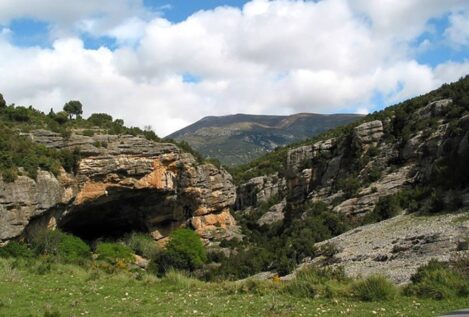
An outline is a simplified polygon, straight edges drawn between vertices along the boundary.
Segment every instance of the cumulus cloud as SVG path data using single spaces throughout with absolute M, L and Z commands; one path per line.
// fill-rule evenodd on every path
M 469 45 L 469 10 L 459 13 L 454 14 L 449 17 L 450 26 L 445 32 L 445 34 L 454 45 L 459 46 L 465 46 Z
M 59 6 L 57 10 L 68 11 L 69 19 L 65 19 L 45 10 L 34 13 L 36 17 L 61 23 L 74 22 L 67 28 L 80 28 L 95 34 L 104 33 L 117 39 L 119 46 L 115 51 L 104 48 L 93 50 L 85 48 L 81 39 L 74 32 L 61 34 L 49 49 L 15 47 L 8 40 L 8 36 L 0 36 L 0 89 L 8 101 L 23 104 L 33 104 L 46 111 L 51 107 L 58 109 L 69 99 L 79 99 L 84 103 L 86 112 L 107 112 L 134 125 L 152 125 L 158 134 L 165 135 L 207 115 L 220 115 L 236 113 L 287 114 L 298 112 L 367 112 L 373 108 L 371 101 L 376 94 L 381 95 L 386 103 L 391 103 L 426 92 L 445 82 L 455 80 L 469 70 L 469 62 L 447 62 L 436 67 L 419 64 L 412 55 L 412 41 L 427 29 L 429 20 L 447 14 L 459 14 L 469 7 L 465 1 L 452 0 L 448 1 L 409 0 L 404 2 L 380 1 L 381 7 L 373 0 L 325 0 L 320 2 L 288 0 L 252 0 L 241 9 L 224 7 L 198 12 L 179 23 L 173 23 L 159 16 L 149 16 L 142 6 L 141 1 L 117 0 L 115 11 L 102 13 L 106 0 L 91 2 L 81 8 L 63 1 L 47 0 L 40 3 Z M 0 2 L 0 21 L 31 14 L 21 0 Z M 201 80 L 185 81 L 187 74 Z M 101 23 L 96 16 L 112 22 Z

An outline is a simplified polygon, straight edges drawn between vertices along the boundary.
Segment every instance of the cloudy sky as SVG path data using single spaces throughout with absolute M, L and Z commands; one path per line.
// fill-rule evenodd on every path
M 0 89 L 8 103 L 32 105 L 47 112 L 51 107 L 58 111 L 67 100 L 80 99 L 85 106 L 85 115 L 96 112 L 105 112 L 124 119 L 127 124 L 140 126 L 151 125 L 160 136 L 164 136 L 205 116 L 239 113 L 268 114 L 288 114 L 300 112 L 334 113 L 339 112 L 370 112 L 404 99 L 421 94 L 469 73 L 469 0 L 333 0 L 313 1 L 291 0 L 232 0 L 88 0 L 74 1 L 52 0 L 0 0 Z

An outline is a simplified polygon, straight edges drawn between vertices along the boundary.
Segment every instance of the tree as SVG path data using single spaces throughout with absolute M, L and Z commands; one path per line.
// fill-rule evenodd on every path
M 3 108 L 7 106 L 2 94 L 0 92 L 0 108 Z
M 113 119 L 112 116 L 109 115 L 104 113 L 93 113 L 87 120 L 95 125 L 100 126 L 104 126 L 109 124 L 112 123 Z
M 81 102 L 76 100 L 71 100 L 64 105 L 63 110 L 69 114 L 70 119 L 72 119 L 72 115 L 74 115 L 77 117 L 83 113 L 82 106 Z
M 62 111 L 58 113 L 54 116 L 54 120 L 58 123 L 61 124 L 61 125 L 66 123 L 68 119 L 68 113 L 64 111 Z

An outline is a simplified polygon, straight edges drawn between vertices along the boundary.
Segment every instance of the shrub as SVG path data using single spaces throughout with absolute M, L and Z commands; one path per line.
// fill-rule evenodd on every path
M 334 268 L 324 268 L 310 267 L 298 272 L 295 278 L 283 286 L 282 292 L 295 296 L 312 298 L 321 295 L 325 295 L 332 284 L 340 284 L 342 288 L 346 287 L 349 281 L 345 276 L 345 273 L 342 267 Z
M 469 279 L 469 254 L 465 253 L 467 254 L 459 254 L 452 257 L 451 256 L 450 263 L 451 267 L 454 271 L 462 276 L 467 280 Z M 469 240 L 466 240 L 465 243 L 469 243 Z
M 163 279 L 161 281 L 168 284 L 177 289 L 184 289 L 199 288 L 203 286 L 204 284 L 203 282 L 194 278 L 189 277 L 186 273 L 182 272 L 176 271 L 173 269 L 169 269 Z
M 328 242 L 320 246 L 318 250 L 317 249 L 317 254 L 320 255 L 324 256 L 328 258 L 331 258 L 339 252 L 339 251 L 336 245 L 333 243 Z
M 344 179 L 340 179 L 337 184 L 338 188 L 343 191 L 346 198 L 349 198 L 357 194 L 359 189 L 361 186 L 360 180 L 354 177 L 349 177 Z
M 368 215 L 366 220 L 369 222 L 377 222 L 391 218 L 396 216 L 400 213 L 401 209 L 400 203 L 398 197 L 394 195 L 388 195 L 390 196 L 380 197 L 372 213 Z
M 95 132 L 94 130 L 88 129 L 83 131 L 83 135 L 86 136 L 90 137 L 94 136 Z
M 353 294 L 360 299 L 364 301 L 380 301 L 393 299 L 397 294 L 397 289 L 394 284 L 384 277 L 378 275 L 374 275 L 362 280 L 358 281 L 353 284 L 352 287 Z
M 131 233 L 126 240 L 126 244 L 137 254 L 146 258 L 150 259 L 154 259 L 161 250 L 156 243 L 149 235 L 141 233 Z
M 121 243 L 101 242 L 97 244 L 95 252 L 98 254 L 98 260 L 100 260 L 116 265 L 123 263 L 130 263 L 133 259 L 133 253 L 132 249 Z
M 88 121 L 95 125 L 100 126 L 102 126 L 106 124 L 112 123 L 113 119 L 112 116 L 109 115 L 104 113 L 94 113 L 86 120 Z
M 70 234 L 64 233 L 58 230 L 54 231 L 43 230 L 37 232 L 31 239 L 31 245 L 33 249 L 37 254 L 46 255 L 51 255 L 57 257 L 60 261 L 69 262 L 81 262 L 90 258 L 90 248 L 84 241 L 77 237 Z
M 418 268 L 417 272 L 411 277 L 412 284 L 408 285 L 404 290 L 404 294 L 411 296 L 417 296 L 425 298 L 440 299 L 444 299 L 459 296 L 469 296 L 469 281 L 460 273 L 453 269 L 446 263 L 440 262 L 436 260 L 431 260 L 429 263 Z
M 2 177 L 3 181 L 7 183 L 11 183 L 15 181 L 16 180 L 18 176 L 16 170 L 12 168 L 10 168 L 3 171 L 2 172 Z
M 163 274 L 172 268 L 179 270 L 187 270 L 192 271 L 201 266 L 207 259 L 206 251 L 198 235 L 193 231 L 189 229 L 178 229 L 173 231 L 169 237 L 169 241 L 164 251 L 159 254 L 155 260 L 159 274 Z
M 24 244 L 13 241 L 9 243 L 5 246 L 0 248 L 0 257 L 9 258 L 9 257 L 18 258 L 32 258 L 34 254 L 33 253 L 31 249 L 30 249 Z

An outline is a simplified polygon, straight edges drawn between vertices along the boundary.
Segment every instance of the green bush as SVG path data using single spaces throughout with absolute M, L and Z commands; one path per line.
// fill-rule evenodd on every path
M 135 253 L 148 259 L 154 259 L 161 251 L 159 247 L 156 243 L 148 234 L 138 233 L 133 232 L 126 238 L 126 243 Z
M 440 262 L 436 260 L 431 260 L 429 263 L 418 268 L 417 272 L 411 278 L 412 283 L 404 289 L 404 294 L 411 296 L 417 296 L 425 298 L 430 298 L 439 300 L 459 296 L 469 296 L 469 280 L 462 274 L 451 268 L 451 266 L 446 263 Z
M 394 284 L 384 277 L 378 275 L 374 275 L 365 279 L 355 282 L 352 286 L 352 291 L 355 296 L 361 300 L 366 301 L 377 301 L 390 300 L 394 298 L 398 294 L 397 289 Z
M 361 187 L 361 183 L 359 179 L 355 177 L 349 177 L 344 179 L 340 179 L 337 183 L 338 190 L 339 189 L 343 191 L 346 198 L 349 198 L 357 194 L 360 187 Z
M 396 195 L 388 195 L 390 196 L 380 197 L 374 209 L 366 218 L 366 222 L 378 222 L 384 220 L 389 219 L 398 215 L 401 211 L 401 207 L 399 199 Z
M 171 233 L 166 249 L 157 256 L 155 262 L 159 274 L 163 274 L 170 269 L 194 271 L 207 261 L 206 251 L 198 235 L 193 231 L 189 229 L 177 229 Z
M 294 279 L 289 282 L 282 288 L 282 292 L 293 296 L 313 298 L 328 293 L 333 283 L 341 289 L 346 289 L 349 282 L 342 267 L 334 268 L 318 268 L 313 266 L 299 271 Z
M 321 246 L 317 251 L 317 254 L 320 255 L 324 256 L 328 258 L 331 258 L 339 252 L 339 251 L 336 245 L 333 243 L 332 243 L 329 242 L 322 245 Z
M 90 137 L 94 136 L 95 132 L 94 130 L 88 129 L 83 131 L 83 135 L 86 136 Z
M 109 242 L 101 242 L 97 244 L 95 252 L 98 256 L 98 260 L 104 261 L 113 264 L 117 264 L 118 262 L 129 263 L 133 261 L 133 253 L 132 249 L 121 243 Z
M 9 257 L 18 258 L 32 258 L 34 255 L 33 251 L 24 244 L 13 241 L 14 242 L 10 242 L 5 246 L 0 248 L 0 257 L 9 258 Z
M 89 246 L 84 241 L 77 237 L 70 234 L 64 233 L 58 230 L 53 231 L 41 230 L 34 234 L 31 239 L 31 245 L 36 254 L 53 256 L 63 262 L 78 263 L 90 259 L 91 254 Z

